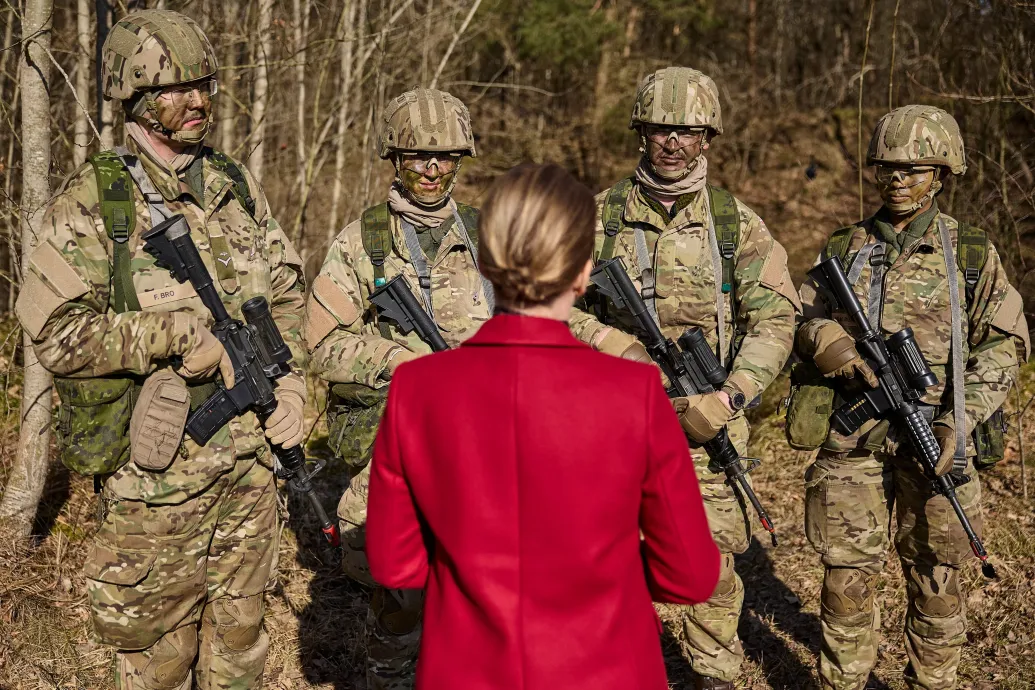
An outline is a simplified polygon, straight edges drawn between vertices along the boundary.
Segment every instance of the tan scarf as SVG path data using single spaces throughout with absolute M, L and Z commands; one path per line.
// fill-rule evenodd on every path
M 134 120 L 127 118 L 125 125 L 125 130 L 127 134 L 137 145 L 141 151 L 155 164 L 164 169 L 174 178 L 178 178 L 180 173 L 187 169 L 194 161 L 202 149 L 201 143 L 189 147 L 169 160 L 164 159 L 156 150 L 149 139 L 147 128 L 142 124 Z
M 401 216 L 413 225 L 432 228 L 436 228 L 453 215 L 451 200 L 448 196 L 437 209 L 428 208 L 417 204 L 403 194 L 399 183 L 397 179 L 391 188 L 388 197 L 388 203 L 391 210 Z
M 675 198 L 683 195 L 701 190 L 705 187 L 707 175 L 707 160 L 702 152 L 692 164 L 689 174 L 679 180 L 673 181 L 664 180 L 653 172 L 649 161 L 646 156 L 642 157 L 635 171 L 635 178 L 637 182 L 647 193 L 656 198 L 661 197 Z

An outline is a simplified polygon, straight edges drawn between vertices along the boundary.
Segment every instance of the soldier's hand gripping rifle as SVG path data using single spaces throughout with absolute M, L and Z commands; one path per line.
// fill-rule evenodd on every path
M 228 390 L 222 382 L 217 382 L 215 393 L 189 415 L 185 431 L 198 445 L 205 445 L 217 431 L 234 418 L 248 411 L 254 411 L 263 426 L 277 407 L 274 381 L 291 371 L 291 355 L 273 319 L 266 298 L 259 296 L 250 299 L 241 306 L 246 323 L 231 318 L 213 286 L 212 278 L 202 261 L 183 215 L 177 214 L 144 232 L 145 250 L 180 283 L 189 281 L 215 320 L 212 332 L 224 347 L 233 365 L 236 385 Z M 311 470 L 307 470 L 303 447 L 299 445 L 287 449 L 275 444 L 272 449 L 280 465 L 279 477 L 288 481 L 290 487 L 308 499 L 320 521 L 323 534 L 331 545 L 339 545 L 340 537 L 336 523 L 331 521 L 315 493 L 311 479 L 323 466 L 319 463 Z
M 596 266 L 590 275 L 590 281 L 620 309 L 627 309 L 647 334 L 646 350 L 672 384 L 667 392 L 670 397 L 712 393 L 722 386 L 728 375 L 709 346 L 700 328 L 692 327 L 680 336 L 677 344 L 665 337 L 649 313 L 645 303 L 629 277 L 619 256 Z M 746 475 L 761 464 L 759 460 L 741 457 L 730 439 L 726 428 L 722 428 L 714 438 L 703 444 L 703 448 L 713 463 L 724 471 L 731 489 L 736 485 L 752 504 L 764 529 L 770 533 L 773 545 L 777 546 L 777 539 L 772 521 L 762 506 L 747 479 Z
M 404 335 L 416 330 L 418 337 L 436 352 L 446 350 L 448 346 L 442 337 L 435 323 L 417 301 L 404 277 L 400 274 L 395 276 L 385 284 L 371 293 L 370 300 L 377 310 L 381 317 L 388 318 L 396 322 L 400 330 Z
M 916 406 L 928 387 L 938 383 L 908 326 L 885 339 L 869 322 L 861 305 L 851 288 L 838 257 L 831 257 L 809 271 L 809 276 L 837 302 L 832 307 L 842 309 L 855 321 L 860 335 L 855 339 L 857 348 L 868 362 L 878 379 L 878 387 L 850 397 L 832 416 L 831 424 L 840 434 L 851 435 L 864 423 L 872 419 L 888 419 L 908 437 L 924 472 L 936 491 L 948 500 L 966 532 L 973 552 L 982 561 L 982 574 L 991 579 L 996 577 L 996 572 L 957 497 L 956 487 L 969 482 L 969 477 L 952 473 L 937 476 L 935 470 L 940 454 L 940 448 L 930 424 Z

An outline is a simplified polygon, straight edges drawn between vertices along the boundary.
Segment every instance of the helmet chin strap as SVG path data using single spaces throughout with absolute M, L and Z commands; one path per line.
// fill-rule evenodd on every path
M 682 171 L 678 172 L 663 171 L 657 168 L 651 159 L 647 149 L 648 145 L 646 136 L 641 133 L 641 145 L 639 151 L 645 158 L 652 174 L 667 182 L 678 182 L 690 175 L 693 169 L 696 159 L 687 162 L 686 166 Z
M 152 93 L 146 93 L 143 98 L 146 108 L 141 115 L 145 120 L 145 124 L 154 131 L 161 134 L 174 141 L 185 144 L 192 145 L 201 143 L 205 138 L 211 129 L 212 119 L 211 113 L 207 116 L 203 127 L 191 130 L 172 130 L 162 124 L 158 116 L 158 110 L 156 101 Z
M 422 200 L 415 197 L 403 183 L 400 175 L 401 165 L 398 153 L 392 160 L 397 173 L 395 178 L 403 195 L 416 205 L 426 209 L 433 209 L 441 204 L 445 200 L 449 198 L 455 186 L 458 179 L 458 174 L 462 166 L 462 160 L 458 162 L 454 170 L 452 178 L 442 195 L 431 201 Z
M 928 201 L 933 199 L 942 188 L 942 182 L 938 179 L 934 179 L 929 190 L 915 202 L 907 206 L 902 206 L 884 201 L 885 206 L 891 211 L 900 214 L 910 214 L 918 210 L 928 203 Z M 918 182 L 907 186 L 907 188 L 912 188 L 923 182 Z

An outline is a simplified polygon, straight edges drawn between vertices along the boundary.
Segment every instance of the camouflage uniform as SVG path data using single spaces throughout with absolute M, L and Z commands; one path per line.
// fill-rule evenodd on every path
M 849 438 L 832 431 L 806 474 L 806 534 L 825 565 L 821 613 L 823 637 L 819 667 L 823 687 L 862 690 L 877 659 L 880 624 L 874 586 L 888 556 L 893 508 L 897 519 L 894 541 L 906 578 L 909 603 L 905 624 L 909 664 L 904 677 L 910 687 L 942 690 L 956 687 L 956 671 L 966 637 L 965 596 L 961 591 L 957 571 L 971 552 L 966 534 L 945 497 L 934 493 L 906 441 L 897 437 L 886 421 L 870 421 Z M 950 298 L 940 226 L 943 222 L 955 248 L 960 224 L 934 206 L 905 231 L 919 236 L 899 251 L 892 249 L 884 276 L 880 328 L 887 335 L 909 326 L 938 381 L 922 399 L 936 418 L 952 412 Z M 1028 350 L 1028 336 L 1019 295 L 1009 283 L 997 253 L 991 244 L 971 298 L 963 305 L 964 389 L 968 457 L 975 455 L 970 432 L 1004 402 L 1017 371 L 1019 345 L 1022 359 Z M 966 169 L 957 126 L 948 114 L 933 108 L 911 106 L 891 112 L 881 120 L 871 145 L 868 163 L 888 162 L 943 165 L 959 175 Z M 801 289 L 804 317 L 799 343 L 831 318 L 852 334 L 854 326 L 842 310 L 833 313 L 810 279 Z M 981 533 L 980 484 L 971 461 L 964 472 L 971 480 L 958 489 L 958 498 L 977 532 Z M 884 217 L 881 212 L 847 231 L 845 262 L 850 265 L 861 248 L 878 242 L 874 224 Z M 865 261 L 853 290 L 868 314 L 871 261 Z M 963 273 L 957 269 L 951 279 L 958 281 L 961 298 L 966 293 Z
M 622 229 L 615 240 L 614 256 L 621 256 L 634 283 L 642 288 L 632 228 L 638 226 L 645 231 L 655 279 L 657 313 L 663 335 L 675 339 L 691 326 L 701 327 L 713 349 L 717 349 L 716 281 L 708 228 L 712 221 L 707 188 L 676 200 L 672 218 L 635 183 L 621 216 Z M 725 343 L 738 342 L 731 365 L 728 391 L 737 390 L 750 400 L 761 394 L 780 372 L 790 352 L 798 303 L 786 266 L 786 254 L 757 215 L 744 204 L 735 201 L 741 235 L 734 255 L 733 292 L 723 294 Z M 733 554 L 745 552 L 749 544 L 749 518 L 721 470 L 711 468 L 706 454 L 695 448 L 693 456 L 713 537 L 724 557 L 717 592 L 705 603 L 683 610 L 685 649 L 698 676 L 732 682 L 743 660 L 743 649 L 736 632 L 744 597 L 743 583 L 733 568 Z M 671 67 L 652 76 L 659 85 L 681 79 L 690 81 L 688 100 L 654 113 L 650 121 L 709 126 L 720 132 L 717 93 L 710 79 L 695 71 Z M 597 348 L 609 329 L 588 311 L 576 311 L 570 322 L 575 336 Z M 736 414 L 727 429 L 738 451 L 745 452 L 748 439 L 748 424 L 742 411 Z M 631 317 L 624 311 L 608 308 L 610 325 L 626 333 L 642 336 Z M 596 253 L 598 257 L 605 239 L 604 209 L 609 189 L 597 196 Z M 634 124 L 647 120 L 654 92 L 641 88 L 634 111 Z M 702 95 L 692 95 L 695 85 Z
M 414 332 L 403 335 L 392 321 L 378 322 L 368 298 L 380 283 L 363 239 L 363 221 L 355 221 L 343 229 L 331 246 L 306 305 L 306 332 L 312 372 L 332 384 L 347 384 L 352 394 L 362 399 L 365 391 L 382 399 L 388 385 L 387 363 L 402 350 L 423 355 L 432 351 Z M 423 592 L 412 590 L 390 590 L 374 585 L 365 556 L 365 527 L 369 471 L 369 449 L 352 461 L 355 473 L 338 506 L 344 551 L 343 564 L 348 576 L 374 590 L 366 619 L 369 689 L 411 688 L 420 638 Z M 453 348 L 475 333 L 491 316 L 491 307 L 476 262 L 455 221 L 448 220 L 435 227 L 416 227 L 423 249 L 432 235 L 439 246 L 428 259 L 433 316 L 446 343 Z M 447 93 L 419 89 L 402 95 L 388 107 L 381 135 L 381 156 L 386 159 L 396 151 L 460 151 L 475 155 L 466 107 Z M 420 302 L 419 279 L 405 239 L 400 215 L 388 206 L 387 219 L 392 245 L 383 261 L 383 280 L 402 274 Z M 341 414 L 330 423 L 334 447 L 355 442 L 350 437 L 373 430 L 359 428 Z M 364 422 L 373 428 L 381 415 L 374 414 Z M 329 410 L 342 400 L 332 393 Z
M 192 678 L 198 688 L 260 688 L 269 638 L 262 629 L 263 597 L 277 558 L 278 516 L 272 454 L 255 415 L 248 413 L 229 422 L 203 448 L 184 436 L 177 456 L 164 472 L 149 472 L 129 462 L 105 479 L 102 496 L 107 511 L 84 564 L 95 634 L 99 640 L 116 648 L 117 688 L 191 688 Z M 143 376 L 169 365 L 169 354 L 186 353 L 197 333 L 181 328 L 191 314 L 209 328 L 213 319 L 189 283 L 181 285 L 143 250 L 141 234 L 152 226 L 146 202 L 134 191 L 135 230 L 129 239 L 132 283 L 142 310 L 116 314 L 112 307 L 113 245 L 104 228 L 97 179 L 89 163 L 74 172 L 47 209 L 26 288 L 37 300 L 19 305 L 19 316 L 32 337 L 40 363 L 59 376 L 88 378 L 117 374 Z M 171 212 L 184 214 L 193 238 L 230 314 L 239 315 L 243 301 L 263 295 L 297 362 L 305 361 L 300 335 L 304 290 L 301 262 L 270 210 L 256 180 L 245 174 L 256 205 L 253 218 L 235 197 L 226 169 L 212 165 L 210 148 L 201 150 L 201 195 L 142 154 L 138 158 Z M 142 36 L 173 27 L 199 28 L 180 14 L 150 11 L 127 16 L 116 25 L 117 33 Z M 175 45 L 164 59 L 176 64 Z

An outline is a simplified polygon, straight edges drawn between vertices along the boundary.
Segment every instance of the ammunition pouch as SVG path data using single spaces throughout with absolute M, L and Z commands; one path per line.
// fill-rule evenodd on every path
M 822 376 L 813 362 L 796 362 L 791 369 L 791 387 L 786 418 L 786 433 L 789 445 L 795 449 L 809 451 L 817 449 L 826 441 L 830 431 L 830 418 L 834 410 L 835 391 L 830 381 Z
M 130 426 L 134 404 L 140 388 L 134 379 L 106 377 L 80 379 L 55 377 L 55 385 L 60 401 L 56 430 L 58 451 L 62 462 L 68 469 L 83 475 L 100 475 L 114 473 L 130 460 Z
M 361 469 L 370 462 L 379 424 L 385 411 L 388 391 L 387 387 L 376 389 L 365 385 L 352 383 L 347 384 L 340 383 L 331 385 L 327 409 L 328 439 L 329 446 L 334 455 L 351 467 Z
M 1006 424 L 1003 409 L 1000 407 L 986 420 L 976 426 L 972 434 L 976 454 L 974 461 L 976 469 L 982 470 L 990 469 L 1004 457 L 1005 451 L 1005 438 Z

